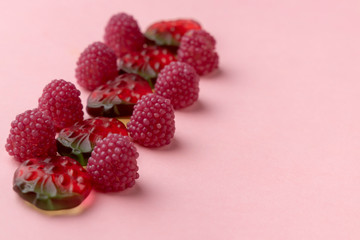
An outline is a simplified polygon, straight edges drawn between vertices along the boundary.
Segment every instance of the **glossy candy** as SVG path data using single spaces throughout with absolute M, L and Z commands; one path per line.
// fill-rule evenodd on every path
M 194 29 L 202 29 L 199 23 L 193 20 L 189 19 L 177 19 L 179 20 L 174 20 L 162 21 L 156 22 L 149 26 L 145 32 L 145 36 L 149 39 L 155 41 L 159 45 L 163 45 L 178 46 L 180 45 L 180 41 L 183 35 L 188 31 Z
M 92 92 L 88 97 L 86 111 L 92 116 L 118 117 L 123 116 L 129 116 L 132 114 L 134 106 L 137 102 L 142 96 L 153 92 L 148 82 L 144 79 L 138 75 L 134 74 L 127 74 L 127 73 L 119 76 L 114 80 L 107 83 L 99 87 Z
M 150 80 L 157 77 L 158 73 L 168 64 L 173 61 L 176 61 L 175 55 L 165 48 L 160 47 L 156 46 L 150 46 L 143 49 L 142 51 L 129 53 L 120 58 L 119 65 L 122 70 L 129 73 L 134 73 L 138 74 L 144 78 Z
M 21 164 L 14 174 L 13 185 L 14 191 L 18 193 L 20 197 L 34 205 L 38 208 L 45 210 L 57 210 L 73 208 L 79 205 L 89 194 L 92 188 L 91 183 L 91 178 L 84 168 L 76 161 L 68 157 L 64 157 L 54 156 L 55 157 L 41 158 L 34 158 L 27 160 Z
M 98 140 L 105 138 L 109 133 L 115 133 L 120 134 L 126 136 L 128 135 L 127 130 L 124 124 L 117 119 L 111 118 L 98 117 L 78 122 L 71 127 L 65 128 L 61 130 L 58 137 L 56 141 L 58 150 L 59 153 L 64 156 L 68 156 L 78 161 L 81 165 L 85 166 L 90 155 Z

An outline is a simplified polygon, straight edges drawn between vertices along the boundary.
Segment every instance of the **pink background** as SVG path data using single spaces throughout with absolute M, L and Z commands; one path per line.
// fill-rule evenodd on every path
M 238 0 L 126 1 L 61 1 L 38 0 L 34 1 L 0 1 L 0 91 L 1 96 L 0 141 L 0 239 L 158 239 L 279 239 L 360 239 L 360 46 L 360 2 L 356 0 L 300 0 L 242 1 Z M 24 204 L 12 190 L 12 177 L 17 165 L 3 149 L 11 122 L 17 114 L 36 106 L 43 87 L 52 79 L 59 78 L 74 82 L 75 63 L 81 51 L 91 42 L 102 39 L 104 26 L 111 15 L 123 11 L 134 15 L 143 30 L 153 21 L 181 17 L 194 17 L 219 40 L 217 47 L 221 60 L 221 70 L 217 75 L 201 78 L 201 100 L 189 109 L 176 112 L 176 136 L 172 145 L 164 149 L 152 150 L 139 147 L 140 178 L 135 188 L 119 194 L 93 194 L 88 201 L 91 205 L 78 215 L 55 216 L 44 215 Z M 82 91 L 83 104 L 87 97 L 87 91 Z

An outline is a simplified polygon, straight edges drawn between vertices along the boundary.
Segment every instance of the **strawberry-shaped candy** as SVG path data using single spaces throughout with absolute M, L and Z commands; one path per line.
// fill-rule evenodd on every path
M 84 168 L 74 160 L 68 157 L 64 157 L 54 156 L 55 157 L 41 158 L 36 158 L 28 159 L 19 166 L 14 175 L 13 184 L 13 188 L 24 200 L 29 202 L 41 209 L 46 210 L 57 210 L 73 208 L 79 205 L 89 194 L 92 188 L 91 183 L 91 178 Z
M 95 116 L 115 117 L 124 116 L 129 116 L 132 114 L 134 106 L 141 97 L 142 96 L 153 92 L 148 82 L 137 74 L 126 73 L 119 76 L 114 80 L 107 83 L 99 87 L 92 92 L 89 96 L 87 102 L 87 111 L 90 115 Z
M 139 75 L 148 80 L 152 79 L 157 77 L 157 75 L 161 70 L 165 66 L 171 62 L 176 60 L 175 55 L 165 48 L 160 47 L 156 46 L 150 46 L 143 49 L 142 51 L 129 53 L 121 58 L 119 64 L 121 69 L 126 72 L 139 74 Z
M 115 133 L 120 134 L 126 136 L 128 135 L 127 130 L 124 124 L 120 121 L 116 119 L 112 118 L 97 117 L 78 122 L 71 127 L 65 128 L 61 130 L 57 139 L 57 143 L 58 151 L 61 155 L 66 156 L 73 158 L 78 161 L 81 165 L 85 166 L 90 155 L 98 140 L 105 138 L 109 133 Z
M 180 41 L 182 37 L 187 31 L 201 29 L 201 27 L 199 23 L 193 20 L 189 19 L 180 19 L 176 20 L 172 20 L 164 21 L 157 22 L 148 27 L 144 35 L 149 39 L 155 41 L 159 45 L 165 45 L 178 46 L 180 45 Z

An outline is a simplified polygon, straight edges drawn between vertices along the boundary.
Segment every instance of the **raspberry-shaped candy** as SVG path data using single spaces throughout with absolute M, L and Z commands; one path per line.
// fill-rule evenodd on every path
M 180 45 L 178 52 L 178 60 L 189 64 L 194 67 L 194 68 L 199 75 L 204 75 L 209 73 L 218 68 L 218 63 L 219 59 L 218 55 L 215 50 L 215 46 L 216 42 L 214 38 L 210 34 L 203 30 L 190 30 L 182 37 Z
M 168 99 L 170 99 L 174 109 L 180 109 L 191 105 L 198 99 L 199 91 L 199 78 L 196 72 L 193 67 L 186 63 L 180 62 L 173 62 L 163 68 L 161 71 L 157 79 L 155 86 L 155 93 Z
M 55 136 L 56 134 L 54 125 L 52 120 L 48 114 L 38 109 L 34 109 L 32 110 L 28 110 L 21 114 L 17 115 L 15 120 L 11 124 L 10 134 L 7 139 L 6 149 L 10 156 L 14 156 L 17 161 L 22 162 L 30 158 L 37 157 L 43 157 L 52 156 L 56 155 L 56 145 Z
M 62 80 L 54 80 L 47 85 L 45 87 L 42 95 L 39 99 L 39 109 L 46 111 L 52 119 L 57 130 L 61 130 L 62 128 L 67 127 L 72 125 L 76 122 L 83 120 L 83 116 L 84 114 L 82 109 L 83 107 L 81 103 L 80 95 L 80 91 L 76 89 L 75 85 L 71 83 L 61 79 Z
M 87 47 L 81 54 L 77 62 L 76 75 L 77 80 L 79 85 L 91 91 L 110 80 L 114 79 L 118 75 L 117 66 L 117 59 L 116 55 L 113 50 L 103 43 L 99 42 L 95 42 Z
M 87 170 L 92 178 L 94 188 L 103 192 L 115 192 L 124 190 L 131 187 L 135 184 L 135 180 L 139 178 L 137 162 L 136 160 L 139 155 L 134 145 L 130 140 L 129 137 L 116 134 L 110 134 L 105 138 L 98 141 L 88 161 Z
M 147 94 L 142 97 L 135 106 L 130 121 L 127 126 L 130 134 L 134 141 L 146 147 L 160 147 L 169 144 L 174 135 L 175 129 L 175 117 L 173 107 L 171 104 L 170 100 L 158 95 L 152 94 Z
M 107 45 L 113 49 L 119 58 L 127 53 L 141 50 L 142 47 L 145 42 L 145 39 L 143 35 L 140 30 L 136 20 L 132 16 L 125 13 L 118 13 L 120 14 L 113 15 L 110 19 L 106 26 L 105 31 L 104 40 Z

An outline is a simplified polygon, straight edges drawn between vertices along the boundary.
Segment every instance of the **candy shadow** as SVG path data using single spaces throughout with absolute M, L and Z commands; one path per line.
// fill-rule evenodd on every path
M 178 139 L 176 137 L 171 140 L 170 144 L 167 145 L 153 150 L 163 152 L 174 151 L 179 150 L 181 147 L 181 145 Z
M 93 190 L 93 194 L 100 195 L 104 195 L 99 197 L 101 197 L 120 198 L 128 199 L 131 198 L 143 198 L 145 194 L 145 192 L 142 186 L 137 181 L 136 184 L 132 187 L 119 192 L 110 192 L 104 193 L 99 191 Z M 88 208 L 81 214 L 79 215 L 84 216 L 95 209 L 96 207 L 94 206 L 92 206 Z M 98 205 L 96 204 L 92 201 L 91 205 Z
M 207 108 L 205 104 L 200 99 L 195 102 L 195 103 L 188 107 L 181 109 L 175 111 L 186 113 L 202 112 L 207 111 Z
M 120 192 L 112 193 L 107 193 L 105 194 L 111 196 L 128 197 L 137 197 L 144 196 L 145 192 L 142 186 L 138 183 L 137 183 L 132 187 L 130 188 Z
M 219 69 L 216 70 L 209 74 L 202 76 L 200 76 L 200 79 L 207 79 L 211 80 L 219 78 L 225 75 L 225 74 L 224 70 L 223 70 L 219 68 Z

